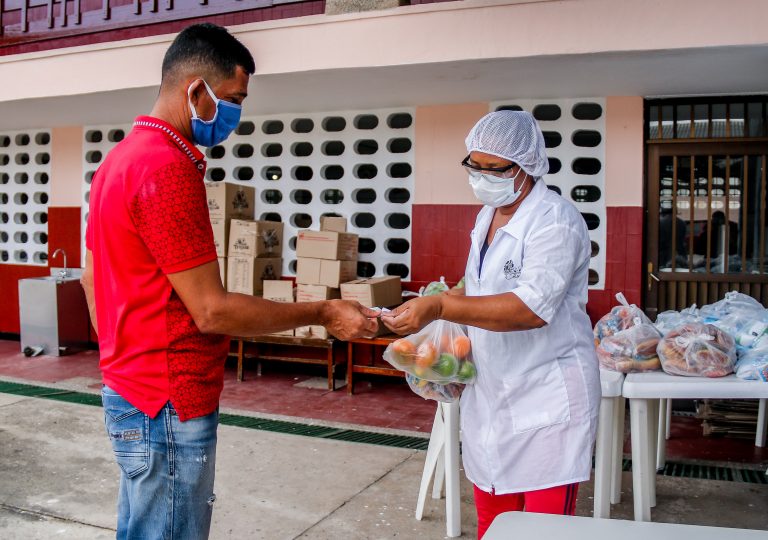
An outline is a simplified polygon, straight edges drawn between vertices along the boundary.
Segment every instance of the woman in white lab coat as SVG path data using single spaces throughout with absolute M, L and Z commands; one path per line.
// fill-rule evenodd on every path
M 475 196 L 485 205 L 478 215 L 472 237 L 466 272 L 465 294 L 447 294 L 413 299 L 381 318 L 388 327 L 399 334 L 412 334 L 433 320 L 442 319 L 467 325 L 479 376 L 475 384 L 467 386 L 461 398 L 462 453 L 466 475 L 474 485 L 480 539 L 498 513 L 514 510 L 573 515 L 579 482 L 589 480 L 600 396 L 599 369 L 586 307 L 591 246 L 585 222 L 575 206 L 547 188 L 541 177 L 549 170 L 543 136 L 534 118 L 527 112 L 498 111 L 484 116 L 465 139 L 469 154 L 461 164 L 467 169 Z

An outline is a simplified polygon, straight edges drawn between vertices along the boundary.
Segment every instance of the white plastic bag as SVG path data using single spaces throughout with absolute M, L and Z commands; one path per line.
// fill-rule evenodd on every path
M 457 324 L 442 320 L 436 320 L 425 327 L 418 333 L 399 339 L 389 345 L 384 352 L 384 359 L 398 369 L 411 374 L 418 378 L 433 382 L 444 383 L 458 382 L 465 384 L 474 382 L 477 372 L 472 357 L 471 344 L 463 327 Z
M 768 382 L 768 343 L 764 346 L 759 348 L 751 349 L 739 354 L 739 358 L 736 364 L 735 372 L 738 377 L 745 380 L 755 380 Z
M 662 335 L 651 323 L 640 323 L 614 335 L 605 337 L 597 348 L 597 354 L 601 368 L 627 373 L 660 370 L 661 366 L 657 353 L 657 347 Z
M 471 343 L 463 326 L 443 320 L 438 320 L 431 323 L 415 334 L 401 338 L 390 344 L 384 352 L 383 358 L 394 367 L 405 372 L 408 383 L 415 393 L 427 399 L 435 399 L 439 401 L 450 401 L 459 398 L 463 385 L 473 383 L 478 375 L 472 356 Z
M 410 373 L 406 373 L 406 381 L 413 392 L 425 399 L 433 400 L 448 403 L 456 402 L 460 397 L 465 385 L 460 383 L 454 383 L 442 384 L 425 380 L 416 377 Z
M 766 309 L 758 301 L 750 296 L 734 291 L 725 294 L 724 299 L 709 305 L 704 306 L 699 310 L 704 323 L 715 324 L 729 316 L 740 316 L 741 318 L 748 317 Z
M 605 337 L 611 336 L 625 330 L 637 324 L 652 324 L 648 318 L 639 307 L 631 303 L 630 305 L 622 293 L 617 293 L 616 298 L 620 305 L 615 307 L 598 321 L 594 328 L 594 334 L 595 344 L 597 347 Z
M 659 331 L 663 336 L 674 329 L 687 323 L 698 322 L 702 322 L 699 311 L 695 304 L 678 312 L 673 310 L 663 312 L 658 315 L 654 324 Z
M 729 334 L 710 324 L 694 323 L 689 323 L 669 332 L 659 343 L 657 351 L 664 372 L 675 375 L 713 377 L 721 377 L 732 373 L 736 358 L 735 342 Z

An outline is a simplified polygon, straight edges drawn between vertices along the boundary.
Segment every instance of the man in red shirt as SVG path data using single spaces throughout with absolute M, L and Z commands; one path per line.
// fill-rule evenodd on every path
M 130 134 L 108 155 L 92 181 L 86 240 L 86 266 L 82 280 L 99 340 L 106 428 L 121 472 L 117 538 L 207 538 L 211 519 L 219 402 L 230 335 L 251 336 L 307 325 L 324 325 L 336 337 L 346 340 L 376 332 L 375 312 L 352 302 L 278 303 L 223 290 L 209 219 L 204 183 L 205 161 L 195 145 L 214 146 L 224 140 L 238 124 L 254 62 L 248 50 L 224 29 L 210 24 L 193 25 L 178 35 L 164 56 L 160 94 L 149 116 L 138 117 Z

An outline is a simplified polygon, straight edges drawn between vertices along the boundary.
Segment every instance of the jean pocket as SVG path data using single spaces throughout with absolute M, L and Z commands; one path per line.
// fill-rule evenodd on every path
M 105 416 L 105 425 L 117 463 L 128 477 L 132 478 L 147 470 L 149 466 L 149 419 L 146 415 L 122 398 L 123 397 L 102 393 Z

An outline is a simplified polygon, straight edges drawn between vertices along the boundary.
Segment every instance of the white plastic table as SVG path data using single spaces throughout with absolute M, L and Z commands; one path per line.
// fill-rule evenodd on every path
M 610 518 L 610 504 L 616 504 L 620 502 L 621 490 L 621 476 L 623 457 L 625 403 L 622 394 L 622 389 L 625 377 L 622 373 L 600 369 L 600 377 L 602 394 L 599 415 L 595 454 L 594 518 Z
M 768 383 L 757 381 L 744 381 L 732 375 L 720 378 L 709 378 L 674 376 L 661 372 L 630 374 L 626 376 L 622 392 L 624 397 L 630 399 L 630 412 L 633 478 L 634 512 L 636 521 L 651 521 L 651 507 L 655 505 L 655 475 L 657 459 L 656 445 L 664 443 L 664 436 L 659 437 L 656 427 L 659 400 L 674 399 L 768 399 Z M 763 425 L 758 427 L 758 431 L 765 430 L 765 415 L 759 419 Z
M 506 512 L 494 519 L 483 540 L 503 540 L 532 538 L 539 540 L 634 540 L 765 540 L 768 535 L 767 531 L 660 523 L 642 523 L 623 520 L 608 520 L 558 515 L 539 514 L 522 512 Z
M 450 404 L 438 402 L 435 418 L 430 437 L 416 508 L 416 520 L 422 520 L 426 496 L 431 479 L 433 484 L 432 496 L 435 500 L 441 498 L 443 483 L 445 478 L 446 510 L 446 534 L 449 538 L 461 536 L 460 480 L 459 451 L 460 438 L 459 427 L 459 401 Z

